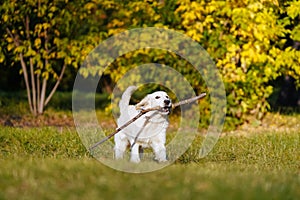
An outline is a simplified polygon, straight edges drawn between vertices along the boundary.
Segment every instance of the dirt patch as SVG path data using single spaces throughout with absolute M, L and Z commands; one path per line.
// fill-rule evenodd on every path
M 40 115 L 35 117 L 31 115 L 1 115 L 0 118 L 0 125 L 14 127 L 34 127 L 51 126 L 55 126 L 59 127 L 66 126 L 74 126 L 74 122 L 72 116 L 66 115 Z

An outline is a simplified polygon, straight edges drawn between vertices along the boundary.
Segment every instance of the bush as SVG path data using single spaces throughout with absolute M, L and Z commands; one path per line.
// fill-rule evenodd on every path
M 261 120 L 270 109 L 268 99 L 273 92 L 272 82 L 282 75 L 289 75 L 296 79 L 299 86 L 300 74 L 300 53 L 297 49 L 300 39 L 300 15 L 299 2 L 294 1 L 280 2 L 271 0 L 263 1 L 258 0 L 244 1 L 184 1 L 179 0 L 167 2 L 157 3 L 146 1 L 138 2 L 132 1 L 121 4 L 115 3 L 119 5 L 110 17 L 108 34 L 112 35 L 125 29 L 139 27 L 152 26 L 165 27 L 182 31 L 203 46 L 213 58 L 221 74 L 226 87 L 227 101 L 227 123 L 232 127 L 254 119 Z M 205 84 L 193 71 L 187 62 L 161 50 L 138 50 L 140 51 L 128 54 L 115 61 L 113 65 L 105 73 L 110 74 L 113 81 L 117 82 L 122 75 L 133 66 L 143 63 L 152 62 L 164 63 L 175 68 L 187 78 L 196 91 L 203 91 Z M 122 14 L 127 13 L 125 20 Z

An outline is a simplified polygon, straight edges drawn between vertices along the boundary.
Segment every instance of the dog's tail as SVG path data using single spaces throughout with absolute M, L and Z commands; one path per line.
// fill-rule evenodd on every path
M 132 94 L 136 91 L 137 87 L 135 86 L 129 86 L 122 95 L 122 97 L 119 103 L 120 111 L 122 113 L 127 113 L 127 109 L 129 105 L 130 99 Z

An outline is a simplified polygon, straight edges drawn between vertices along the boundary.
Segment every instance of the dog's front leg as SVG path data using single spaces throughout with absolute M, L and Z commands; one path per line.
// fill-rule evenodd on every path
M 152 147 L 155 154 L 155 158 L 154 159 L 159 162 L 165 162 L 167 161 L 166 154 L 166 149 L 164 145 L 165 144 L 159 143 L 152 143 L 151 146 Z
M 140 162 L 139 151 L 139 146 L 138 144 L 134 144 L 131 149 L 131 156 L 130 161 L 135 163 L 139 163 Z

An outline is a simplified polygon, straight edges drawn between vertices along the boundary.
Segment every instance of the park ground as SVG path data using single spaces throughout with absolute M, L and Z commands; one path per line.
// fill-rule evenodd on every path
M 211 153 L 203 159 L 198 157 L 198 152 L 203 136 L 199 135 L 189 149 L 173 164 L 158 171 L 141 174 L 133 174 L 117 171 L 106 166 L 99 162 L 91 156 L 82 144 L 73 124 L 71 111 L 61 108 L 49 107 L 43 116 L 35 117 L 30 116 L 24 107 L 25 103 L 7 102 L 2 100 L 0 124 L 0 199 L 159 199 L 276 199 L 298 199 L 300 195 L 300 127 L 299 123 L 300 115 L 295 113 L 281 114 L 277 112 L 269 113 L 261 123 L 247 124 L 235 130 L 223 132 L 218 142 Z M 98 113 L 104 126 L 111 132 L 116 124 L 99 109 Z

